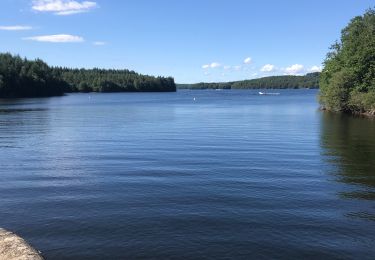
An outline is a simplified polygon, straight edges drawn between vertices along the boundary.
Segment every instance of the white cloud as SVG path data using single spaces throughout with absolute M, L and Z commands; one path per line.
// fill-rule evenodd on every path
M 83 42 L 84 40 L 82 37 L 78 36 L 63 34 L 59 34 L 55 35 L 50 35 L 38 36 L 23 38 L 25 40 L 31 40 L 41 42 L 63 43 L 74 42 Z
M 221 64 L 216 62 L 212 62 L 210 65 L 211 68 L 216 68 L 221 67 Z
M 321 72 L 322 70 L 322 66 L 312 66 L 309 70 L 309 72 Z
M 100 41 L 97 41 L 93 42 L 93 45 L 98 46 L 102 46 L 108 44 L 106 42 Z
M 238 65 L 233 67 L 234 69 L 234 70 L 238 71 L 241 70 L 242 66 L 241 65 Z
M 263 66 L 260 71 L 263 72 L 271 72 L 275 70 L 275 66 L 271 64 L 267 64 Z
M 291 66 L 286 68 L 285 71 L 286 74 L 291 75 L 298 75 L 303 73 L 304 71 L 304 66 L 300 64 L 295 64 Z
M 244 64 L 250 64 L 252 62 L 252 58 L 251 57 L 247 57 L 244 61 Z
M 96 2 L 89 1 L 85 1 L 81 2 L 70 0 L 34 0 L 32 5 L 32 9 L 39 12 L 49 12 L 53 13 L 57 15 L 68 15 L 86 12 L 98 6 Z
M 217 62 L 212 62 L 211 64 L 207 64 L 203 65 L 202 66 L 203 69 L 216 68 L 222 67 L 221 66 L 221 64 Z
M 25 26 L 17 25 L 15 26 L 0 26 L 0 30 L 13 31 L 29 30 L 33 29 L 32 28 L 31 26 Z
M 224 66 L 224 68 L 223 66 L 224 70 L 230 70 L 231 68 L 231 66 Z

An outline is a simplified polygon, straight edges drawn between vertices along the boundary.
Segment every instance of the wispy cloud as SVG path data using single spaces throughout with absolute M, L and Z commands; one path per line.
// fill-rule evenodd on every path
M 289 67 L 285 68 L 285 73 L 289 75 L 299 75 L 303 73 L 304 71 L 304 66 L 300 64 L 295 64 Z
M 251 64 L 252 60 L 252 58 L 250 57 L 248 57 L 244 59 L 243 63 L 246 64 Z
M 260 70 L 262 72 L 271 72 L 275 70 L 277 68 L 272 64 L 267 64 L 263 66 Z
M 204 69 L 215 68 L 218 68 L 222 66 L 220 63 L 216 62 L 211 62 L 213 63 L 202 65 L 203 70 Z
M 34 29 L 30 26 L 17 25 L 13 26 L 0 26 L 0 30 L 12 31 L 16 31 L 29 30 Z
M 82 1 L 82 2 L 70 0 L 33 0 L 32 8 L 34 11 L 43 12 L 48 12 L 53 13 L 57 15 L 69 15 L 86 12 L 98 6 L 96 2 L 88 1 Z
M 83 42 L 84 40 L 82 37 L 78 36 L 71 35 L 65 34 L 59 34 L 55 35 L 50 35 L 36 36 L 23 38 L 23 40 L 29 40 L 41 42 L 61 43 L 62 43 Z
M 102 46 L 108 44 L 106 42 L 102 41 L 96 41 L 92 43 L 93 45 L 98 46 Z

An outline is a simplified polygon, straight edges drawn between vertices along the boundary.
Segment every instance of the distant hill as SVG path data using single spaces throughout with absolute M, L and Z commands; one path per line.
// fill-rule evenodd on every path
M 303 76 L 293 76 L 289 75 L 283 76 L 274 76 L 266 77 L 255 79 L 239 81 L 228 82 L 208 83 L 184 84 L 177 84 L 177 89 L 287 89 L 310 88 L 319 88 L 319 82 L 320 72 L 310 73 Z

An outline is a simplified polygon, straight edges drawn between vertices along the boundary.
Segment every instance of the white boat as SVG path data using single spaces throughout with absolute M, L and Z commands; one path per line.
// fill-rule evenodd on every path
M 259 92 L 259 95 L 280 95 L 280 93 L 271 93 L 263 92 Z

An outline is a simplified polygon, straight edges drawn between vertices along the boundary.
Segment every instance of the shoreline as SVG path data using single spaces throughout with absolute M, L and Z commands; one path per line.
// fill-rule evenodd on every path
M 375 119 L 375 110 L 372 110 L 364 112 L 350 112 L 352 111 L 347 112 L 341 111 L 342 112 L 333 111 L 323 107 L 320 107 L 319 110 L 323 112 L 327 112 L 337 114 L 347 115 L 357 117 L 359 117 L 371 119 Z
M 35 249 L 22 238 L 12 232 L 6 230 L 0 227 L 0 260 L 41 260 L 45 259 L 41 256 L 40 252 Z

